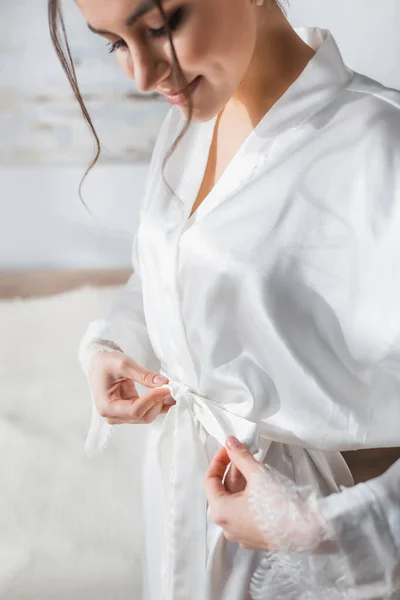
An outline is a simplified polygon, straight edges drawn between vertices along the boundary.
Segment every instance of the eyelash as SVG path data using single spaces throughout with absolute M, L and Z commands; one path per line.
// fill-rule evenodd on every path
M 171 16 L 167 23 L 172 32 L 176 30 L 180 26 L 183 19 L 183 15 L 184 11 L 183 8 L 178 8 Z M 122 47 L 126 47 L 126 42 L 123 40 L 119 40 L 114 43 L 109 42 L 107 45 L 109 48 L 108 53 L 112 53 Z M 157 38 L 163 37 L 167 35 L 165 26 L 158 29 L 149 29 L 151 36 Z

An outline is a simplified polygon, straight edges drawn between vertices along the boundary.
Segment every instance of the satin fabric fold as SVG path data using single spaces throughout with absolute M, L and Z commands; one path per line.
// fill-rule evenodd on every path
M 247 419 L 228 411 L 225 407 L 197 393 L 186 385 L 171 378 L 168 373 L 161 369 L 160 373 L 169 379 L 169 383 L 160 387 L 169 389 L 176 403 L 168 412 L 165 418 L 158 443 L 158 458 L 164 484 L 167 522 L 167 562 L 164 566 L 164 597 L 176 600 L 187 600 L 193 593 L 193 589 L 200 590 L 204 587 L 204 574 L 207 562 L 207 536 L 206 521 L 207 503 L 204 490 L 204 475 L 208 466 L 208 457 L 204 446 L 207 435 L 211 435 L 223 446 L 228 435 L 234 435 L 243 441 L 257 458 L 261 458 L 263 451 L 259 449 L 259 426 Z

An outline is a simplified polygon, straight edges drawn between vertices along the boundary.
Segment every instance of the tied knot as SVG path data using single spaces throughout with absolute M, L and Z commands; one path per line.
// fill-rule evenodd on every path
M 246 445 L 253 454 L 259 451 L 259 428 L 258 424 L 227 409 L 227 407 L 213 399 L 202 395 L 192 388 L 185 384 L 172 378 L 164 371 L 160 370 L 161 374 L 170 380 L 161 387 L 168 388 L 177 405 L 181 420 L 181 411 L 189 408 L 195 420 L 201 424 L 205 432 L 212 436 L 223 446 L 228 435 L 233 435 L 242 441 Z
M 183 396 L 187 396 L 191 394 L 192 390 L 185 384 L 181 382 L 179 382 L 175 380 L 170 380 L 170 389 L 172 397 L 177 401 Z
M 194 390 L 187 385 L 182 382 L 170 377 L 167 373 L 160 369 L 160 374 L 167 378 L 169 381 L 165 384 L 160 387 L 170 389 L 171 395 L 175 401 L 179 402 L 182 397 L 192 398 L 195 393 Z

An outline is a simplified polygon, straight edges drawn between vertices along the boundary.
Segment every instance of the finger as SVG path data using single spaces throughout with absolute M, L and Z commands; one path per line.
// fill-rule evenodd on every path
M 107 402 L 103 408 L 103 412 L 100 412 L 104 417 L 120 419 L 126 421 L 131 420 L 140 421 L 146 413 L 156 405 L 159 404 L 161 409 L 165 399 L 170 395 L 168 389 L 161 389 L 157 390 L 154 390 L 149 394 L 138 399 L 130 400 L 118 400 Z
M 222 498 L 230 495 L 226 490 L 222 482 L 226 469 L 230 462 L 228 454 L 225 448 L 222 446 L 217 452 L 211 461 L 207 470 L 204 483 L 205 483 L 205 488 L 207 499 L 210 504 L 214 502 L 218 498 Z
M 133 401 L 139 399 L 139 394 L 136 388 L 135 383 L 131 378 L 124 377 L 117 380 L 114 383 L 108 390 L 107 395 L 109 401 L 120 400 L 128 400 Z
M 151 409 L 144 414 L 141 420 L 143 422 L 148 424 L 152 423 L 159 414 L 162 413 L 163 409 L 166 405 L 162 404 L 164 403 L 157 402 Z
M 226 440 L 227 455 L 232 462 L 239 470 L 247 480 L 255 472 L 259 469 L 260 463 L 256 461 L 245 445 L 240 442 L 233 436 L 229 436 Z
M 151 388 L 155 388 L 159 387 L 168 383 L 168 379 L 158 373 L 156 373 L 147 369 L 135 361 L 134 359 L 127 355 L 123 355 L 122 362 L 123 360 L 123 366 L 122 366 L 124 373 L 129 374 L 133 380 L 147 387 Z
M 128 424 L 138 424 L 142 423 L 147 424 L 152 423 L 155 419 L 160 413 L 164 414 L 168 412 L 176 402 L 174 400 L 173 404 L 158 403 L 145 414 L 140 420 L 134 419 L 125 420 L 121 419 L 113 418 L 106 418 L 107 423 L 111 425 Z
M 241 491 L 245 489 L 247 483 L 245 478 L 236 466 L 232 462 L 224 480 L 224 486 L 227 491 L 231 493 L 236 493 Z
M 176 401 L 172 397 L 168 389 L 158 388 L 160 389 L 155 389 L 148 394 L 140 398 L 140 402 L 144 401 L 143 402 L 143 407 L 144 412 L 140 416 L 140 418 L 144 418 L 148 412 L 158 405 L 159 409 L 159 412 L 168 412 L 172 405 L 176 405 Z M 142 406 L 140 403 L 139 407 Z
M 161 410 L 161 414 L 165 414 L 176 404 L 175 400 L 174 402 L 170 404 L 171 403 L 164 403 Z

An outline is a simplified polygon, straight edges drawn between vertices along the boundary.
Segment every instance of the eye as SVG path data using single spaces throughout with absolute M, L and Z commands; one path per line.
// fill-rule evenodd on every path
M 167 21 L 168 26 L 172 32 L 176 31 L 183 21 L 185 14 L 185 10 L 182 6 L 175 11 Z M 125 41 L 121 39 L 114 43 L 108 43 L 107 45 L 109 48 L 108 52 L 112 53 L 118 49 L 127 48 L 127 45 Z M 150 35 L 156 38 L 162 37 L 167 35 L 166 28 L 165 26 L 158 29 L 149 29 Z
M 109 42 L 107 45 L 109 48 L 108 52 L 111 53 L 112 53 L 120 48 L 127 47 L 126 42 L 123 41 L 125 40 L 118 40 L 117 42 L 113 43 Z
M 183 20 L 185 11 L 182 6 L 175 11 L 167 21 L 168 26 L 171 31 L 175 31 L 181 24 Z M 166 28 L 165 26 L 158 29 L 148 29 L 152 37 L 162 37 L 167 35 Z

